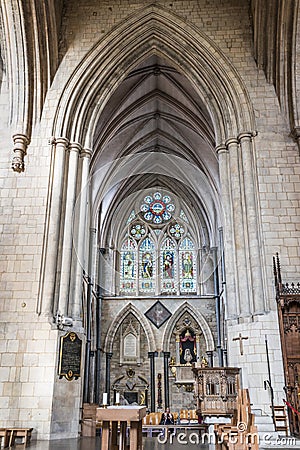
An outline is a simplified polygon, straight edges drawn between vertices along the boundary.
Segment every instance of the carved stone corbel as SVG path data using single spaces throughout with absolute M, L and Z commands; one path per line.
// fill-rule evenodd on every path
M 15 171 L 19 173 L 24 172 L 25 169 L 24 158 L 27 152 L 27 148 L 30 142 L 29 138 L 26 135 L 22 134 L 15 134 L 14 136 L 13 134 L 14 147 L 13 151 L 15 155 L 13 156 L 12 163 L 12 167 L 13 171 Z
M 291 135 L 294 140 L 297 143 L 299 150 L 300 153 L 300 128 L 299 126 L 295 126 L 291 131 Z

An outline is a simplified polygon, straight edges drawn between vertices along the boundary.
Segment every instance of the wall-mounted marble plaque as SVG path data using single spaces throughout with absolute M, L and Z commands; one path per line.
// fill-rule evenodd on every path
M 78 379 L 79 376 L 80 378 L 81 360 L 82 341 L 75 332 L 70 332 L 60 338 L 59 364 L 58 365 L 58 374 L 60 378 L 65 377 L 70 382 L 73 378 Z

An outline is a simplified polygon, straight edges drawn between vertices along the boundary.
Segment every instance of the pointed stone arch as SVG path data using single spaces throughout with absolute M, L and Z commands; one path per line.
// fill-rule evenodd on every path
M 117 331 L 124 319 L 129 313 L 133 314 L 140 323 L 145 333 L 147 339 L 148 347 L 150 352 L 156 350 L 156 346 L 155 339 L 152 329 L 148 322 L 145 318 L 143 314 L 137 309 L 135 305 L 130 302 L 125 306 L 121 309 L 111 324 L 107 332 L 104 345 L 104 351 L 109 353 L 112 352 L 113 344 Z
M 254 129 L 254 114 L 245 85 L 232 64 L 211 39 L 195 26 L 161 6 L 152 4 L 128 17 L 96 44 L 81 62 L 70 78 L 61 97 L 53 125 L 53 135 L 66 137 L 75 142 L 81 142 L 83 146 L 91 148 L 95 129 L 101 113 L 111 94 L 133 68 L 140 62 L 151 54 L 158 54 L 170 61 L 186 76 L 206 105 L 214 125 L 216 144 L 220 144 L 230 137 L 237 136 L 241 131 Z
M 188 313 L 195 319 L 203 333 L 204 338 L 206 343 L 206 351 L 214 351 L 215 346 L 213 336 L 210 328 L 207 322 L 202 314 L 188 302 L 186 302 L 179 306 L 173 314 L 168 323 L 163 335 L 162 342 L 162 347 L 164 351 L 168 351 L 170 344 L 170 342 L 175 325 L 182 315 Z

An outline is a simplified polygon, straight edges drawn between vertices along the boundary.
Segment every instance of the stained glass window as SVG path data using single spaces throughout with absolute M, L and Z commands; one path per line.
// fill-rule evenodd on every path
M 188 219 L 179 202 L 172 199 L 173 195 L 154 190 L 143 196 L 141 200 L 137 199 L 134 208 L 126 219 L 126 236 L 122 244 L 120 254 L 120 293 L 126 295 L 180 294 L 197 294 L 197 255 L 195 243 L 190 232 L 190 227 Z M 139 211 L 136 215 L 135 211 Z
M 161 292 L 176 292 L 176 247 L 175 243 L 172 239 L 168 237 L 164 241 L 161 247 L 161 253 L 160 257 L 161 267 Z
M 142 224 L 138 222 L 139 223 L 134 224 L 130 229 L 130 233 L 136 240 L 140 240 L 146 233 L 146 229 L 145 228 Z
M 134 220 L 136 216 L 135 213 L 135 212 L 136 211 L 132 210 L 127 220 L 127 224 L 128 224 Z
M 136 281 L 137 251 L 137 247 L 132 238 L 128 237 L 124 242 L 121 249 L 121 282 L 120 289 L 125 293 L 136 293 Z
M 155 259 L 155 246 L 153 241 L 147 236 L 142 242 L 140 246 L 139 253 L 139 287 L 140 291 L 146 293 L 150 293 L 155 292 L 155 276 L 156 272 Z
M 195 248 L 193 242 L 189 237 L 185 237 L 181 243 L 179 247 L 180 272 L 180 291 L 189 293 L 196 292 L 196 282 L 195 284 L 196 276 L 196 261 Z
M 147 195 L 144 199 L 144 203 L 141 205 L 140 209 L 143 215 L 143 217 L 147 222 L 151 222 L 158 225 L 169 221 L 172 217 L 172 215 L 175 211 L 175 207 L 174 203 L 172 203 L 170 195 L 163 195 L 159 192 L 155 192 L 155 193 L 151 195 Z
M 183 235 L 185 232 L 185 230 L 183 226 L 178 223 L 174 223 L 174 224 L 170 226 L 169 231 L 172 237 L 177 238 L 175 239 L 180 239 Z

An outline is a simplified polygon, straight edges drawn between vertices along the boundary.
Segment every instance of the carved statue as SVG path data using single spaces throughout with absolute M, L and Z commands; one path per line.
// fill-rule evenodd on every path
M 191 362 L 193 358 L 193 357 L 189 348 L 186 348 L 184 355 L 184 360 L 185 360 L 187 364 L 191 364 Z

